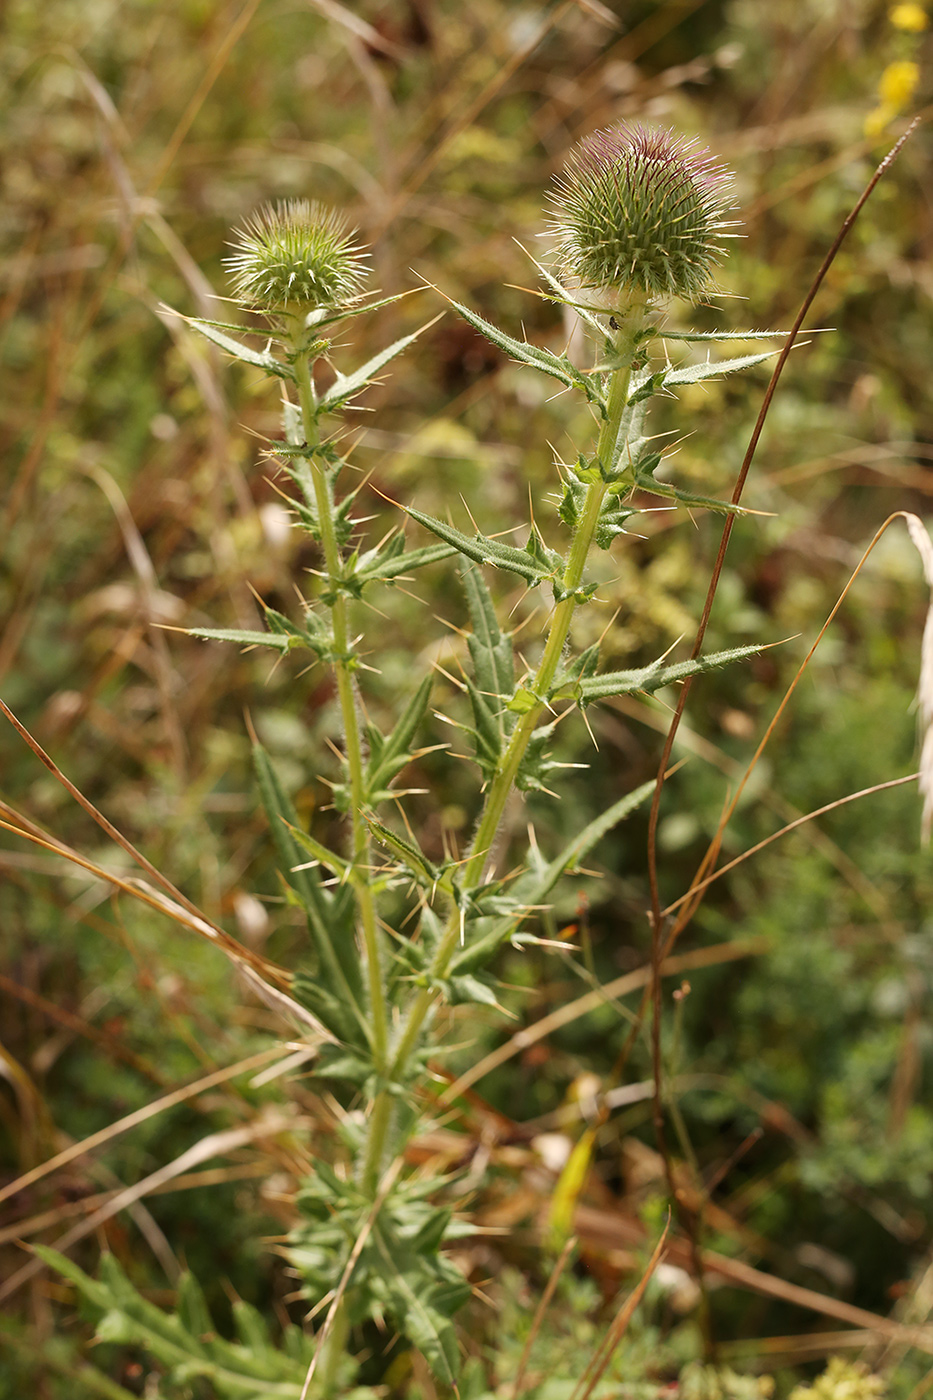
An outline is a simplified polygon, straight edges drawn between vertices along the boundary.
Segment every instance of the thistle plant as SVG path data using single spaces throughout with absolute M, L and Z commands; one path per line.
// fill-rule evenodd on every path
M 439 1381 L 453 1386 L 459 1368 L 453 1318 L 471 1291 L 442 1245 L 459 1227 L 439 1182 L 405 1168 L 405 1143 L 424 1125 L 427 1061 L 438 1050 L 438 1009 L 463 1002 L 495 1006 L 496 954 L 508 942 L 519 948 L 538 942 L 538 912 L 605 834 L 645 800 L 652 783 L 624 795 L 547 860 L 534 839 L 518 850 L 507 814 L 513 793 L 549 792 L 562 765 L 553 748 L 558 721 L 569 711 L 615 696 L 649 692 L 749 655 L 755 646 L 635 670 L 601 668 L 600 646 L 573 647 L 574 618 L 599 601 L 588 570 L 594 553 L 617 547 L 628 523 L 650 497 L 734 512 L 737 508 L 656 478 L 663 457 L 646 429 L 645 414 L 653 396 L 761 363 L 769 350 L 675 367 L 655 352 L 661 338 L 695 342 L 765 339 L 769 333 L 662 332 L 660 319 L 667 297 L 695 300 L 710 290 L 730 225 L 728 174 L 695 144 L 658 130 L 622 126 L 587 138 L 572 156 L 549 201 L 553 264 L 538 266 L 547 297 L 573 308 L 594 340 L 596 364 L 580 370 L 567 356 L 518 339 L 452 301 L 451 308 L 514 360 L 556 381 L 588 405 L 593 424 L 592 438 L 562 464 L 558 520 L 547 528 L 530 525 L 523 547 L 405 508 L 408 518 L 435 541 L 409 547 L 402 528 L 368 546 L 353 515 L 357 493 L 345 491 L 339 425 L 346 410 L 421 333 L 407 334 L 353 370 L 342 369 L 331 341 L 347 318 L 365 315 L 397 298 L 366 298 L 364 254 L 340 216 L 309 202 L 283 204 L 256 214 L 235 236 L 227 263 L 238 300 L 266 318 L 268 341 L 261 350 L 242 341 L 242 327 L 195 319 L 191 324 L 223 351 L 279 381 L 284 391 L 283 437 L 274 450 L 296 492 L 292 508 L 318 550 L 317 585 L 296 620 L 264 605 L 267 631 L 196 629 L 202 639 L 303 652 L 333 672 L 341 731 L 334 736 L 343 769 L 334 788 L 345 836 L 339 850 L 303 826 L 259 742 L 253 746 L 257 777 L 287 898 L 304 913 L 308 933 L 307 961 L 294 972 L 290 991 L 318 1048 L 315 1071 L 344 1103 L 364 1111 L 346 1114 L 335 1160 L 318 1160 L 296 1201 L 303 1222 L 292 1232 L 289 1255 L 306 1299 L 324 1321 L 315 1346 L 300 1336 L 276 1353 L 262 1394 L 328 1393 L 352 1378 L 352 1329 L 369 1318 L 391 1325 L 419 1348 Z M 472 627 L 464 685 L 472 714 L 465 726 L 480 779 L 472 839 L 462 858 L 437 862 L 396 815 L 405 793 L 396 785 L 418 744 L 431 705 L 432 676 L 401 698 L 395 725 L 385 733 L 366 717 L 359 602 L 443 559 L 457 562 Z M 160 1332 L 112 1270 L 100 1284 L 66 1267 L 94 1304 L 109 1281 L 123 1337 L 151 1346 L 181 1377 L 207 1376 L 221 1395 L 259 1394 L 257 1373 L 231 1343 L 221 1355 L 196 1337 L 211 1330 L 194 1302 Z M 502 571 L 548 599 L 547 622 L 525 665 L 497 613 L 485 571 Z M 316 388 L 313 366 L 332 360 L 334 381 Z M 408 891 L 415 915 L 401 923 L 396 914 Z

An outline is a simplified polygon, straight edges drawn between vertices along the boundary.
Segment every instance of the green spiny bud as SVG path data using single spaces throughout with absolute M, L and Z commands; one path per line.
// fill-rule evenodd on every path
M 552 195 L 552 233 L 559 270 L 583 286 L 651 296 L 679 295 L 693 299 L 706 288 L 724 252 L 721 244 L 731 188 L 731 175 L 693 141 L 669 132 L 624 124 L 591 134 L 574 149 Z
M 355 243 L 343 216 L 315 202 L 293 200 L 263 207 L 234 232 L 233 251 L 224 261 L 233 281 L 236 297 L 251 308 L 265 312 L 341 307 L 354 299 L 361 287 L 367 271 L 363 249 Z

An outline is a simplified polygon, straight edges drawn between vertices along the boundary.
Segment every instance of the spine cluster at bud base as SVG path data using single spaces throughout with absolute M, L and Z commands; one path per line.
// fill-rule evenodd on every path
M 262 208 L 234 233 L 233 253 L 224 260 L 239 301 L 253 309 L 266 312 L 295 312 L 320 308 L 336 309 L 352 301 L 359 293 L 367 273 L 367 259 L 343 216 L 315 202 L 297 199 Z
M 584 287 L 630 295 L 696 297 L 706 289 L 724 253 L 722 241 L 731 224 L 723 220 L 730 207 L 731 175 L 703 148 L 670 132 L 623 124 L 587 136 L 573 152 L 562 175 L 557 179 L 551 200 L 551 231 L 560 273 Z

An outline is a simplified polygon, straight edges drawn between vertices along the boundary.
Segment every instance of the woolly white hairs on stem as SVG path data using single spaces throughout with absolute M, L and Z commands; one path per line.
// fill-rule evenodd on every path
M 921 665 L 918 693 L 920 720 L 923 734 L 921 751 L 919 787 L 923 800 L 921 830 L 923 839 L 928 841 L 933 824 L 933 542 L 925 525 L 916 515 L 905 513 L 906 524 L 911 538 L 920 555 L 927 584 L 931 590 L 931 598 L 927 613 L 921 647 Z

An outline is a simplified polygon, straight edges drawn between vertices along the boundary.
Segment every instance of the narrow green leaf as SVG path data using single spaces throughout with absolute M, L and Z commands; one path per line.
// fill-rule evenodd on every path
M 229 336 L 219 329 L 213 323 L 195 318 L 185 318 L 189 324 L 207 339 L 235 358 L 274 376 L 293 381 L 295 377 L 291 367 L 267 352 L 254 350 Z
M 399 554 L 391 558 L 364 565 L 356 570 L 356 577 L 363 583 L 374 581 L 390 582 L 418 569 L 450 557 L 458 552 L 456 546 L 442 544 L 427 547 Z
M 786 340 L 789 332 L 756 330 L 746 331 L 716 331 L 708 332 L 686 331 L 673 331 L 659 327 L 654 334 L 654 338 L 687 342 L 737 342 L 757 340 L 780 339 Z
M 649 798 L 655 787 L 655 781 L 651 780 L 627 794 L 591 822 L 570 841 L 552 861 L 535 871 L 527 871 L 514 883 L 512 890 L 517 912 L 498 920 L 487 933 L 464 948 L 453 958 L 450 976 L 483 966 L 526 916 L 526 910 L 543 904 L 563 874 L 584 859 L 604 835 Z
M 764 644 L 751 644 L 670 665 L 659 663 L 637 670 L 609 672 L 583 679 L 579 684 L 580 696 L 585 703 L 618 695 L 637 693 L 651 693 L 665 686 L 737 661 L 743 660 L 760 653 L 764 648 Z
M 350 863 L 332 851 L 309 833 L 295 825 L 289 827 L 292 837 L 321 864 L 343 880 L 348 876 L 352 868 Z
M 579 370 L 564 356 L 558 356 L 547 350 L 513 338 L 459 302 L 446 298 L 460 315 L 494 345 L 515 360 L 543 372 L 568 387 L 581 390 L 589 402 L 596 404 L 602 412 L 606 412 L 606 404 L 599 381 L 595 376 Z
M 475 563 L 492 565 L 515 573 L 531 584 L 547 581 L 553 574 L 536 563 L 525 551 L 508 546 L 478 534 L 471 539 L 455 528 L 410 507 L 405 507 L 408 515 Z
M 535 881 L 530 902 L 537 904 L 542 902 L 550 893 L 566 870 L 578 865 L 607 833 L 648 799 L 656 787 L 656 781 L 652 779 L 625 795 L 580 831 L 545 868 Z
M 666 482 L 658 482 L 650 471 L 635 470 L 633 483 L 642 490 L 665 499 L 675 500 L 684 506 L 710 510 L 716 513 L 744 516 L 749 514 L 748 508 L 723 500 L 685 491 Z
M 206 640 L 233 643 L 245 646 L 261 646 L 270 647 L 282 653 L 287 652 L 291 647 L 302 645 L 298 639 L 266 632 L 259 632 L 237 629 L 195 628 L 184 629 L 187 634 Z
M 433 887 L 440 879 L 441 871 L 414 845 L 394 832 L 370 814 L 364 814 L 368 824 L 377 840 L 393 852 L 422 886 Z
M 664 372 L 661 378 L 662 387 L 667 387 L 697 383 L 714 377 L 739 371 L 759 364 L 779 353 L 776 349 L 771 351 L 755 353 L 726 360 L 704 362 L 700 364 L 684 366 Z
M 545 265 L 540 263 L 528 254 L 543 279 L 552 289 L 556 295 L 553 299 L 560 304 L 572 307 L 580 318 L 594 334 L 604 342 L 607 354 L 614 349 L 612 339 L 606 328 L 597 319 L 590 307 L 584 304 L 570 299 L 567 290 Z
M 315 869 L 296 869 L 302 862 L 302 848 L 297 841 L 298 817 L 293 805 L 283 790 L 268 755 L 262 745 L 255 743 L 252 754 L 261 796 L 278 856 L 282 878 L 298 895 L 307 915 L 309 930 L 317 956 L 318 974 L 329 994 L 333 994 L 335 1007 L 345 1013 L 335 1025 L 332 1015 L 322 1021 L 342 1040 L 359 1042 L 361 1034 L 368 1039 L 369 1025 L 364 1015 L 363 976 L 351 919 L 346 919 L 339 904 L 323 886 Z
M 383 368 L 412 344 L 429 326 L 434 324 L 433 320 L 416 331 L 398 340 L 378 353 L 349 375 L 338 373 L 335 382 L 319 399 L 318 408 L 319 412 L 332 412 L 344 405 L 361 392 L 379 373 Z
M 405 707 L 390 735 L 385 739 L 379 752 L 371 751 L 366 777 L 367 791 L 374 792 L 384 789 L 411 758 L 410 750 L 415 734 L 425 718 L 428 709 L 432 687 L 432 678 L 428 676 Z
M 419 287 L 374 300 L 347 305 L 330 314 L 323 310 L 312 314 L 307 323 L 312 330 L 319 331 L 333 324 L 378 310 L 415 294 L 423 289 Z

